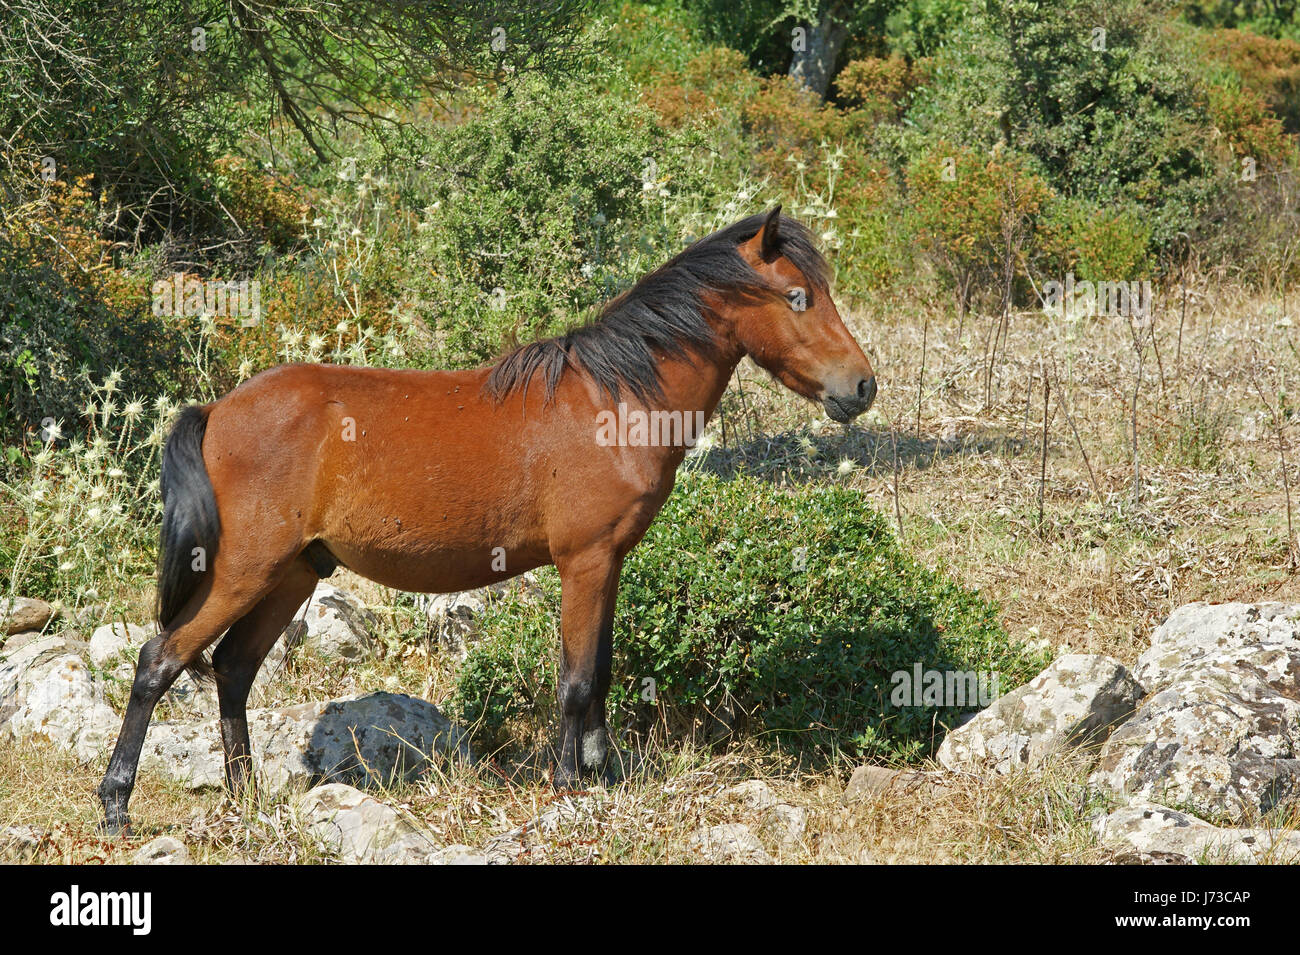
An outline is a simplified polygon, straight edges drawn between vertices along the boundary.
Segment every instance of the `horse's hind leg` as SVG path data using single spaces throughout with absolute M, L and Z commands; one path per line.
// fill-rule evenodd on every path
M 127 807 L 135 781 L 139 758 L 152 713 L 158 701 L 184 669 L 198 661 L 203 651 L 254 604 L 258 596 L 205 583 L 187 603 L 169 629 L 145 643 L 140 651 L 133 684 L 122 726 L 105 776 L 98 790 L 105 813 L 104 830 L 113 835 L 129 826 Z
M 233 625 L 214 651 L 213 666 L 216 673 L 221 732 L 225 758 L 225 778 L 229 790 L 236 798 L 243 792 L 252 767 L 246 710 L 247 701 L 253 681 L 265 658 L 297 610 L 311 594 L 319 578 L 304 559 L 300 558 L 291 565 L 284 579 L 251 610 Z

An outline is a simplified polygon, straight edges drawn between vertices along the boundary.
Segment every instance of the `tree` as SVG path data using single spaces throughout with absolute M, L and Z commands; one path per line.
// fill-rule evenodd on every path
M 203 161 L 254 126 L 273 126 L 286 120 L 320 162 L 329 159 L 340 123 L 383 124 L 417 93 L 445 91 L 474 79 L 538 72 L 567 73 L 587 54 L 581 19 L 593 0 L 559 0 L 543 5 L 521 0 L 309 0 L 292 4 L 245 0 L 83 0 L 64 5 L 47 0 L 0 0 L 0 158 L 10 169 L 11 181 L 31 178 L 34 171 L 94 175 L 94 188 L 122 203 L 125 219 L 117 231 L 135 235 L 171 228 L 177 209 L 201 194 Z

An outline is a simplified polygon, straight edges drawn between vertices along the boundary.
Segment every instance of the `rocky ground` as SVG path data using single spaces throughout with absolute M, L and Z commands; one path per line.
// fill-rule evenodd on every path
M 117 623 L 84 630 L 39 601 L 20 599 L 7 607 L 0 664 L 0 861 L 130 861 L 152 864 L 222 861 L 467 864 L 562 861 L 847 862 L 927 861 L 1300 862 L 1300 605 L 1192 603 L 1173 612 L 1132 668 L 1102 654 L 1063 653 L 1034 680 L 1001 698 L 945 737 L 934 762 L 912 770 L 860 765 L 842 777 L 777 771 L 740 752 L 717 758 L 691 752 L 636 754 L 621 783 L 580 793 L 553 794 L 541 774 L 505 781 L 501 767 L 472 753 L 465 733 L 425 699 L 384 690 L 274 706 L 276 674 L 299 657 L 333 669 L 380 655 L 376 613 L 343 589 L 322 582 L 261 675 L 249 722 L 262 786 L 247 805 L 232 806 L 221 792 L 221 755 L 212 690 L 184 681 L 172 690 L 145 743 L 134 839 L 106 842 L 94 834 L 94 789 L 120 721 L 119 709 L 146 626 Z M 437 597 L 422 607 L 446 652 L 461 651 L 490 592 Z

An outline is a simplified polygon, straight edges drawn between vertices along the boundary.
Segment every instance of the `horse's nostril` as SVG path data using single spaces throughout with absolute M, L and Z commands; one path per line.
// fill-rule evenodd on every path
M 857 386 L 857 395 L 859 399 L 865 402 L 870 402 L 875 396 L 877 388 L 874 376 L 871 379 L 861 379 Z

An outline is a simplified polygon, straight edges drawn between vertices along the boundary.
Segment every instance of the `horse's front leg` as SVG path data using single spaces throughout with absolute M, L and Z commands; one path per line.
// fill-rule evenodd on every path
M 562 584 L 562 649 L 557 694 L 561 717 L 554 783 L 557 789 L 574 788 L 583 769 L 600 769 L 606 758 L 605 700 L 610 686 L 613 622 L 621 559 L 607 549 L 594 549 L 557 562 Z

